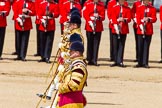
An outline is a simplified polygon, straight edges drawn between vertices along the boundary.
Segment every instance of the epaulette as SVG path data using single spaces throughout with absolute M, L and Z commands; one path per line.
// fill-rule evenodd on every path
M 19 2 L 21 0 L 17 0 L 14 2 Z
M 42 4 L 48 1 L 44 0 L 41 2 L 39 3 Z
M 67 1 L 62 4 L 70 3 L 69 2 L 69 1 Z
M 87 5 L 94 3 L 92 2 L 88 2 Z
M 115 4 L 117 5 L 113 5 L 113 7 L 119 6 L 119 4 Z
M 138 6 L 138 8 L 142 6 L 144 6 L 144 4 L 142 4 Z

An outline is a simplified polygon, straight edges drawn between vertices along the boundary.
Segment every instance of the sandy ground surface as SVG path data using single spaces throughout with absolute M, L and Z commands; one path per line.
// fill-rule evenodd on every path
M 114 67 L 110 67 L 111 62 L 109 60 L 109 38 L 108 36 L 109 32 L 107 27 L 108 23 L 107 18 L 104 24 L 105 31 L 103 33 L 100 46 L 99 54 L 99 58 L 98 63 L 101 65 L 98 67 L 88 66 L 89 77 L 88 75 L 88 87 L 85 87 L 84 92 L 87 98 L 88 102 L 86 108 L 162 108 L 162 64 L 157 63 L 160 59 L 160 33 L 159 28 L 160 24 L 159 20 L 154 25 L 154 29 L 155 33 L 153 36 L 150 51 L 150 69 L 139 68 L 139 69 L 132 67 L 136 65 L 136 63 L 132 61 L 135 59 L 135 44 L 134 37 L 132 29 L 132 23 L 130 23 L 130 33 L 127 38 L 126 43 L 124 59 L 124 64 L 128 67 L 124 68 Z M 17 57 L 11 54 L 14 50 L 14 36 L 13 21 L 11 20 L 12 12 L 8 19 L 8 24 L 7 28 L 5 41 L 3 55 L 4 60 L 0 61 L 0 108 L 35 108 L 39 100 L 35 93 L 43 93 L 48 85 L 51 78 L 49 78 L 47 83 L 45 83 L 46 77 L 51 66 L 51 64 L 41 63 L 37 63 L 40 57 L 36 57 L 32 56 L 36 53 L 36 36 L 35 27 L 31 31 L 30 40 L 26 60 L 27 58 L 27 62 L 16 61 L 12 60 Z M 52 54 L 51 61 L 53 60 L 55 55 L 58 48 L 58 44 L 60 41 L 60 27 L 57 19 L 57 29 L 55 35 L 55 37 Z M 49 105 L 52 101 L 48 101 L 45 103 L 41 102 L 41 106 Z M 84 26 L 84 21 L 82 27 L 83 34 L 85 35 Z M 159 15 L 156 16 L 159 17 Z

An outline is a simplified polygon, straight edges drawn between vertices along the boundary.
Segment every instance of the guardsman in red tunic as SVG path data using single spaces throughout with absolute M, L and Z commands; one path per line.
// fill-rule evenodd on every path
M 139 52 L 138 57 L 139 55 L 138 60 L 138 65 L 137 63 L 136 67 L 140 67 L 149 68 L 148 59 L 149 61 L 149 50 L 152 37 L 153 33 L 153 23 L 155 23 L 157 19 L 156 16 L 156 10 L 150 3 L 149 4 L 150 0 L 143 0 L 143 4 L 142 4 L 138 7 L 137 14 L 137 23 L 138 27 L 137 31 L 138 37 L 138 54 Z
M 118 0 L 110 0 L 107 5 L 107 14 L 109 21 L 109 31 L 110 39 L 109 37 L 110 41 L 110 61 L 113 61 L 114 60 L 113 53 L 113 42 L 112 29 L 113 28 L 112 19 L 113 10 L 112 9 L 118 2 Z M 128 6 L 128 4 L 125 0 L 124 5 L 127 6 Z
M 128 24 L 131 20 L 131 9 L 127 6 L 124 5 L 125 0 L 119 0 L 119 2 L 114 6 L 112 10 L 113 10 L 112 19 L 113 26 L 112 30 L 113 40 L 113 45 L 114 49 L 113 47 L 114 54 L 113 52 L 114 56 L 114 64 L 110 65 L 113 66 L 125 67 L 125 65 L 123 64 L 123 60 L 125 44 L 127 35 L 129 33 L 129 29 Z
M 9 14 L 11 8 L 9 0 L 0 0 L 0 60 L 2 60 L 1 55 L 2 57 L 3 46 L 4 44 L 5 34 L 7 23 L 7 17 Z
M 70 18 L 69 19 L 70 11 L 71 9 L 75 7 L 76 8 L 80 11 L 81 14 L 81 8 L 82 10 L 80 3 L 79 4 L 78 0 L 68 0 L 62 3 L 64 4 L 60 5 L 63 7 L 60 7 L 60 20 L 61 30 L 61 34 L 63 34 L 64 26 L 65 24 L 66 26 L 66 22 L 68 22 Z
M 162 63 L 162 4 L 160 7 L 160 20 L 161 24 L 160 29 L 161 43 L 161 59 L 159 63 Z
M 131 10 L 132 14 L 133 26 L 135 38 L 135 42 L 136 56 L 136 60 L 134 61 L 138 61 L 138 47 L 137 36 L 138 38 L 137 31 L 137 20 L 136 16 L 138 7 L 139 6 L 142 4 L 142 0 L 138 0 L 134 2 L 133 5 L 132 9 Z
M 98 54 L 98 53 L 100 42 L 102 31 L 104 30 L 103 27 L 103 22 L 105 19 L 105 14 L 104 3 L 100 1 L 96 0 L 92 0 L 94 1 L 92 2 L 87 3 L 87 4 L 84 10 L 83 15 L 86 21 L 85 30 L 86 30 L 87 42 L 87 56 L 88 64 L 91 65 L 100 66 L 97 64 Z
M 41 42 L 40 41 L 41 45 L 40 43 L 41 49 L 41 60 L 39 60 L 39 62 L 43 62 L 50 63 L 50 60 L 52 49 L 54 38 L 55 28 L 56 30 L 55 25 L 55 17 L 56 19 L 59 15 L 59 8 L 57 3 L 52 0 L 45 0 L 41 2 L 39 8 L 38 15 L 40 23 L 40 26 L 39 26 Z
M 35 53 L 34 56 L 40 56 L 40 47 L 41 49 L 40 44 L 40 39 L 39 26 L 39 21 L 38 12 L 40 3 L 44 0 L 35 0 L 35 7 L 36 17 L 35 21 L 36 27 L 36 33 L 37 45 L 36 43 L 37 47 L 36 55 Z
M 32 25 L 31 16 L 35 15 L 35 7 L 33 2 L 29 0 L 18 0 L 20 1 L 15 1 L 14 6 L 15 4 L 15 9 L 13 10 L 14 12 L 14 17 L 16 32 L 17 37 L 18 35 L 19 40 L 18 42 L 19 46 L 18 51 L 18 55 L 16 59 L 14 60 L 19 60 L 26 61 L 25 57 L 26 57 L 27 50 L 30 33 L 31 28 L 32 30 Z

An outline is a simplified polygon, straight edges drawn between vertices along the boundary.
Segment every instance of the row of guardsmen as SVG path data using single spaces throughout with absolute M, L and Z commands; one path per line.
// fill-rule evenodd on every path
M 38 62 L 43 62 L 50 63 L 50 59 L 51 55 L 54 38 L 55 30 L 55 18 L 58 18 L 60 14 L 60 20 L 61 34 L 63 34 L 64 26 L 66 26 L 71 16 L 70 12 L 71 13 L 75 14 L 80 17 L 83 16 L 86 22 L 85 26 L 87 41 L 87 57 L 88 65 L 92 65 L 99 66 L 97 62 L 100 42 L 103 29 L 103 22 L 105 19 L 105 10 L 104 3 L 99 0 L 87 0 L 84 4 L 82 9 L 82 7 L 78 0 L 59 0 L 57 3 L 52 0 L 36 0 L 34 3 L 30 0 L 14 0 L 12 4 L 12 9 L 14 13 L 13 17 L 15 30 L 15 46 L 17 58 L 14 60 L 20 60 L 25 61 L 30 33 L 32 26 L 31 16 L 36 16 L 36 21 L 35 19 L 37 34 L 37 52 L 34 56 L 39 56 L 42 58 Z M 136 61 L 139 63 L 134 67 L 141 67 L 150 68 L 148 63 L 149 59 L 149 50 L 152 37 L 153 33 L 153 23 L 155 23 L 157 19 L 156 16 L 156 10 L 151 4 L 150 0 L 139 0 L 135 1 L 132 8 L 128 8 L 128 2 L 125 0 L 110 0 L 107 5 L 107 15 L 109 20 L 110 38 L 110 60 L 115 62 L 111 66 L 115 66 L 126 67 L 123 63 L 124 51 L 127 34 L 129 33 L 129 29 L 128 24 L 133 20 L 134 25 L 133 25 L 135 37 L 136 49 Z M 2 60 L 2 53 L 5 34 L 5 30 L 7 25 L 6 17 L 9 15 L 11 4 L 8 0 L 0 0 L 0 21 L 2 21 L 0 24 L 0 31 L 1 35 L 0 40 L 0 57 Z

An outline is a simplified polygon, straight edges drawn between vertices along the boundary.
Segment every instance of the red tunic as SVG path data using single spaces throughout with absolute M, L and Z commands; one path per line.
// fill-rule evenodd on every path
M 115 24 L 120 25 L 121 28 L 120 31 L 121 34 L 125 34 L 129 33 L 129 29 L 128 24 L 131 20 L 131 9 L 130 8 L 126 6 L 122 6 L 123 11 L 122 12 L 122 17 L 126 20 L 124 22 L 120 22 L 118 21 L 120 10 L 120 5 L 115 5 L 117 6 L 113 6 L 115 7 L 112 9 L 117 11 L 113 11 L 112 18 L 112 25 L 113 23 L 112 33 L 116 33 L 116 31 L 114 27 Z
M 112 17 L 113 11 L 114 13 L 113 7 L 118 4 L 116 1 L 117 0 L 110 0 L 107 5 L 107 14 L 109 21 L 109 28 L 112 28 L 113 26 L 111 20 L 112 22 Z M 128 2 L 125 1 L 124 4 L 126 6 L 128 6 Z
M 137 23 L 138 25 L 137 34 L 143 34 L 141 30 L 140 26 L 144 26 L 144 21 L 143 20 L 144 16 L 144 12 L 146 8 L 146 17 L 149 17 L 150 21 L 146 23 L 146 27 L 145 25 L 146 30 L 145 34 L 148 35 L 152 35 L 153 33 L 153 23 L 155 23 L 157 19 L 156 16 L 156 10 L 153 6 L 149 5 L 148 6 L 143 5 L 139 6 L 137 13 Z
M 0 27 L 6 27 L 7 26 L 7 22 L 6 17 L 7 16 L 9 15 L 10 9 L 11 8 L 9 0 L 2 0 L 4 1 L 0 1 L 0 12 L 3 12 L 5 14 L 0 14 L 0 18 L 1 24 L 0 22 Z
M 38 12 L 38 16 L 40 20 L 39 19 L 40 23 L 39 30 L 44 31 L 46 30 L 49 31 L 55 30 L 55 19 L 53 18 L 57 18 L 59 15 L 59 9 L 58 4 L 54 2 L 50 3 L 49 4 L 49 10 L 52 14 L 53 16 L 52 17 L 48 17 L 47 24 L 47 28 L 44 27 L 42 23 L 42 19 L 46 19 L 47 18 L 45 12 L 46 14 L 46 7 L 48 3 L 47 1 L 43 1 L 42 3 L 41 1 L 40 7 Z
M 35 6 L 33 2 L 31 1 L 26 0 L 26 8 L 30 10 L 30 13 L 29 11 L 26 18 L 25 16 L 25 20 L 23 24 L 24 25 L 24 29 L 22 29 L 22 28 L 19 23 L 17 19 L 18 18 L 22 19 L 21 14 L 22 16 L 22 11 L 24 3 L 24 0 L 18 0 L 20 1 L 15 1 L 14 6 L 15 4 L 14 10 L 13 8 L 14 14 L 14 18 L 16 30 L 24 31 L 23 30 L 25 31 L 28 30 L 32 29 L 32 25 L 31 16 L 35 15 Z
M 83 17 L 84 17 L 86 21 L 85 30 L 90 32 L 94 32 L 93 31 L 91 27 L 88 22 L 91 21 L 92 21 L 90 17 L 93 16 L 94 16 L 94 2 L 91 2 L 87 3 L 87 5 L 85 9 L 84 8 Z M 97 11 L 97 12 L 99 15 L 99 20 L 96 20 L 96 32 L 100 32 L 103 31 L 103 22 L 105 19 L 105 14 L 104 3 L 99 1 L 96 7 Z

